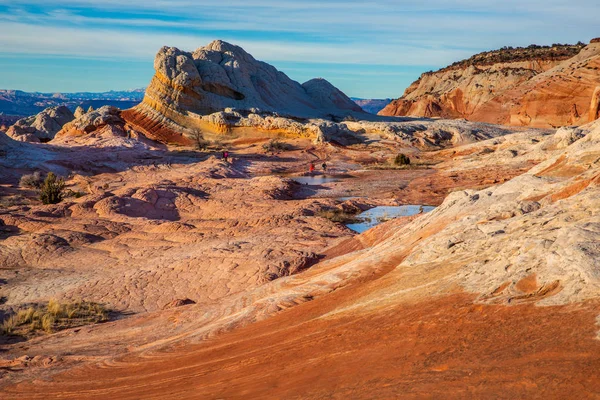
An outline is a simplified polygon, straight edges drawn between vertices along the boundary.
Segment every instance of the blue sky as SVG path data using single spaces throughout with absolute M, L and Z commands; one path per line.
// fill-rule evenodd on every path
M 258 59 L 271 63 L 294 79 L 303 82 L 314 77 L 326 78 L 350 96 L 372 98 L 399 97 L 407 86 L 424 71 L 441 67 L 481 51 L 510 46 L 588 41 L 600 35 L 597 19 L 600 14 L 600 2 L 584 0 L 506 0 L 502 1 L 470 0 L 445 1 L 431 0 L 424 2 L 396 0 L 363 1 L 215 0 L 200 1 L 180 0 L 66 0 L 56 1 L 0 0 L 0 88 L 49 92 L 122 90 L 146 86 L 153 73 L 153 57 L 163 44 L 191 51 L 215 39 L 222 39 L 243 47 Z

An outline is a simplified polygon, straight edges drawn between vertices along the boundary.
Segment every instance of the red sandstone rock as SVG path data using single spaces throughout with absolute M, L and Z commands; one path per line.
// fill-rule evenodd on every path
M 551 127 L 570 125 L 580 125 L 593 119 L 589 112 L 591 99 L 595 89 L 600 83 L 600 43 L 594 41 L 575 56 L 569 59 L 559 58 L 521 60 L 491 64 L 460 66 L 443 69 L 437 72 L 424 74 L 407 89 L 403 97 L 393 101 L 379 115 L 407 115 L 452 118 L 465 118 L 469 120 L 518 126 Z

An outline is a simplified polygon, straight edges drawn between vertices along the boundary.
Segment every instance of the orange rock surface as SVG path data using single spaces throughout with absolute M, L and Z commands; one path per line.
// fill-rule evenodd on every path
M 479 66 L 475 65 L 444 69 L 437 72 L 425 74 L 408 88 L 402 98 L 393 101 L 378 114 L 387 116 L 400 115 L 452 118 L 464 118 L 469 120 L 517 126 L 527 126 L 548 128 L 570 125 L 580 125 L 597 118 L 598 108 L 598 96 L 595 90 L 600 83 L 600 43 L 592 42 L 577 55 L 565 60 L 541 60 L 519 61 Z
M 286 148 L 268 153 L 261 147 L 271 139 L 259 131 L 222 133 L 218 150 L 196 151 L 189 147 L 160 144 L 147 139 L 151 132 L 135 130 L 123 114 L 99 109 L 90 122 L 80 117 L 48 145 L 17 142 L 0 133 L 5 156 L 0 157 L 0 264 L 3 316 L 52 299 L 100 302 L 112 311 L 110 321 L 43 333 L 0 337 L 0 389 L 3 399 L 263 398 L 594 398 L 600 391 L 600 344 L 598 340 L 600 232 L 600 121 L 580 127 L 511 130 L 483 124 L 439 121 L 430 133 L 444 145 L 421 148 L 415 140 L 422 131 L 415 129 L 402 132 L 407 141 L 390 140 L 390 135 L 364 131 L 365 141 L 353 145 L 315 144 L 309 139 L 284 139 Z M 322 211 L 365 209 L 376 205 L 435 204 L 435 210 L 385 222 L 359 235 Z M 68 188 L 83 192 L 54 205 L 41 205 L 34 191 L 19 185 L 20 176 L 38 170 L 65 175 Z M 313 161 L 319 171 L 309 184 L 295 182 Z M 401 153 L 410 155 L 411 167 L 394 165 L 387 161 Z M 468 141 L 459 129 L 450 135 L 447 127 L 469 128 Z M 230 151 L 230 161 L 221 160 L 221 147 Z M 323 161 L 329 165 L 327 173 L 318 168 Z

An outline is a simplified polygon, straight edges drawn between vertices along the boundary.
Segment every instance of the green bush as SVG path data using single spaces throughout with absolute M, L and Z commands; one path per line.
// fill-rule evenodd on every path
M 49 172 L 44 181 L 40 190 L 40 199 L 43 204 L 56 204 L 62 201 L 64 197 L 64 193 L 65 185 L 64 179 L 57 177 L 53 172 Z
M 397 165 L 410 165 L 410 158 L 404 154 L 398 154 L 394 159 L 394 164 Z

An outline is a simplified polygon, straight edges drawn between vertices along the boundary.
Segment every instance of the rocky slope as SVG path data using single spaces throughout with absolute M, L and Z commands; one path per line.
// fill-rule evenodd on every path
M 58 131 L 68 122 L 72 121 L 75 117 L 73 113 L 65 106 L 59 106 L 57 107 L 51 107 L 44 110 L 36 115 L 19 120 L 7 130 L 6 134 L 16 140 L 32 142 L 46 142 L 52 140 Z
M 230 166 L 215 160 L 154 170 L 152 166 L 93 177 L 99 185 L 107 181 L 110 187 L 72 204 L 16 211 L 1 216 L 6 226 L 18 226 L 23 233 L 6 238 L 1 247 L 4 264 L 21 263 L 42 284 L 28 285 L 22 274 L 8 277 L 5 291 L 11 304 L 51 295 L 98 297 L 109 303 L 152 312 L 79 330 L 70 330 L 21 345 L 15 344 L 5 365 L 9 374 L 23 374 L 1 387 L 12 398 L 103 398 L 110 394 L 124 399 L 146 397 L 177 398 L 293 397 L 320 398 L 337 395 L 346 398 L 448 397 L 453 398 L 593 398 L 600 388 L 595 372 L 600 365 L 597 318 L 600 288 L 599 270 L 600 121 L 578 128 L 564 128 L 554 132 L 530 131 L 437 152 L 436 172 L 451 178 L 471 174 L 477 168 L 490 174 L 500 166 L 526 164 L 532 161 L 537 165 L 506 183 L 451 193 L 435 211 L 409 220 L 392 220 L 374 231 L 353 237 L 313 215 L 311 202 L 281 201 L 293 186 L 278 177 L 242 179 L 246 159 Z M 297 265 L 311 247 L 325 257 L 300 273 L 286 276 L 286 267 Z M 201 303 L 160 311 L 172 297 L 194 294 Z M 93 228 L 97 238 L 75 234 Z M 402 191 L 430 191 L 429 185 Z M 42 249 L 60 257 L 39 256 Z M 93 266 L 76 261 L 94 260 Z
M 6 132 L 10 126 L 11 126 L 21 118 L 17 116 L 7 115 L 0 114 L 0 132 Z
M 452 118 L 465 118 L 469 120 L 520 126 L 549 127 L 584 124 L 595 118 L 594 92 L 600 84 L 600 43 L 594 41 L 582 49 L 578 46 L 516 49 L 484 53 L 435 72 L 425 73 L 407 89 L 403 97 L 393 101 L 379 115 L 407 115 Z
M 301 85 L 270 65 L 256 60 L 240 47 L 221 41 L 215 41 L 190 53 L 171 47 L 164 47 L 157 53 L 154 64 L 155 74 L 146 90 L 143 102 L 124 114 L 127 120 L 167 140 L 181 139 L 182 133 L 190 134 L 194 128 L 209 130 L 220 129 L 202 120 L 203 116 L 231 108 L 241 111 L 268 112 L 280 115 L 305 118 L 312 117 L 331 118 L 363 113 L 360 107 L 324 79 L 313 79 Z

